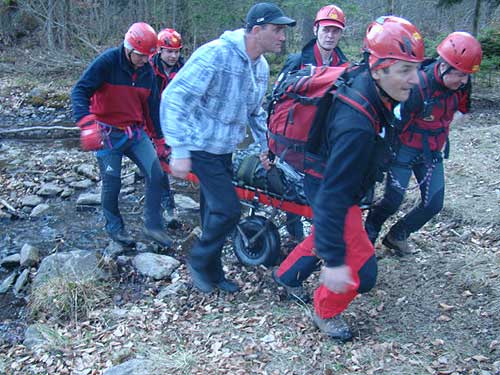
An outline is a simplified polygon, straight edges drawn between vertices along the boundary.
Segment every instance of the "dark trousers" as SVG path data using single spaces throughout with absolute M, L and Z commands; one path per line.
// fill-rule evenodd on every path
M 419 185 L 421 197 L 420 203 L 396 223 L 389 231 L 398 239 L 405 239 L 412 233 L 418 230 L 443 208 L 445 184 L 443 163 L 438 152 L 431 168 L 423 162 L 421 150 L 416 149 L 401 145 L 396 162 L 391 167 L 386 182 L 384 197 L 372 207 L 365 224 L 367 228 L 378 233 L 386 220 L 392 215 L 397 212 L 402 202 L 412 174 L 414 174 Z
M 123 156 L 130 158 L 140 169 L 145 178 L 144 226 L 150 229 L 157 229 L 162 228 L 162 220 L 160 203 L 163 187 L 164 174 L 153 145 L 143 129 L 136 129 L 130 137 L 121 130 L 112 128 L 103 149 L 96 152 L 102 183 L 101 202 L 106 223 L 105 228 L 108 233 L 116 233 L 123 229 L 124 223 L 119 208 L 118 203 L 121 186 L 121 168 Z
M 192 171 L 198 177 L 200 184 L 200 212 L 202 228 L 202 236 L 192 249 L 188 261 L 195 270 L 203 274 L 213 282 L 220 282 L 224 277 L 221 259 L 221 252 L 227 237 L 234 231 L 239 220 L 241 211 L 239 199 L 232 183 L 232 154 L 217 155 L 202 151 L 191 151 Z

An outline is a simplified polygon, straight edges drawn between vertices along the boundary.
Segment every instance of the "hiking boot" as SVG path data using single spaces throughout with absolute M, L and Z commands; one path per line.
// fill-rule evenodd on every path
M 150 239 L 154 241 L 162 246 L 169 248 L 172 247 L 173 241 L 162 229 L 152 229 L 144 228 L 144 234 Z
M 397 239 L 390 231 L 384 238 L 382 242 L 385 246 L 393 250 L 394 250 L 395 254 L 400 257 L 411 254 L 411 251 L 408 243 L 407 238 L 405 238 Z
M 306 290 L 305 290 L 303 286 L 298 286 L 296 287 L 290 286 L 284 283 L 277 274 L 277 269 L 272 270 L 272 277 L 275 282 L 280 286 L 284 288 L 286 292 L 289 299 L 294 299 L 299 301 L 303 303 L 306 303 L 310 302 L 310 297 Z
M 187 262 L 187 267 L 191 276 L 192 282 L 193 282 L 193 286 L 201 292 L 207 294 L 208 294 L 214 291 L 214 284 L 210 281 L 208 277 L 201 272 L 200 272 L 196 270 L 188 263 Z
M 340 314 L 335 316 L 335 317 L 323 319 L 319 317 L 316 313 L 313 313 L 312 319 L 315 326 L 319 328 L 323 333 L 334 339 L 344 342 L 352 340 L 353 335 L 348 325 L 345 321 Z
M 222 291 L 229 293 L 234 293 L 239 292 L 240 288 L 236 283 L 225 278 L 222 279 L 222 280 L 214 284 L 214 285 Z
M 181 228 L 182 224 L 177 213 L 175 209 L 166 209 L 163 214 L 163 218 L 165 222 L 166 227 L 169 229 L 176 230 Z
M 115 242 L 125 247 L 135 247 L 136 243 L 130 235 L 126 230 L 122 228 L 122 229 L 116 232 L 110 233 L 109 234 L 110 238 Z

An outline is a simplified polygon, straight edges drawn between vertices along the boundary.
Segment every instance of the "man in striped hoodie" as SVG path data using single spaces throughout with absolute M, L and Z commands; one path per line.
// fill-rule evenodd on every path
M 192 250 L 188 258 L 188 266 L 195 287 L 203 293 L 211 293 L 216 287 L 229 293 L 240 290 L 237 284 L 225 278 L 221 261 L 221 251 L 226 238 L 235 228 L 240 216 L 240 203 L 232 184 L 232 154 L 245 136 L 247 123 L 250 127 L 254 140 L 260 147 L 262 161 L 267 164 L 266 114 L 261 105 L 268 85 L 269 67 L 263 54 L 267 52 L 280 52 L 284 41 L 286 26 L 295 26 L 295 21 L 285 15 L 279 7 L 271 3 L 257 3 L 247 13 L 245 28 L 226 32 L 218 39 L 208 43 L 196 50 L 163 93 L 160 108 L 160 122 L 168 144 L 173 148 L 170 164 L 173 176 L 184 178 L 191 169 L 200 180 L 200 214 L 203 234 Z

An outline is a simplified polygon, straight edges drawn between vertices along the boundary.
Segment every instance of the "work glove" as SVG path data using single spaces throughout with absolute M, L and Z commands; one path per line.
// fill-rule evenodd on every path
M 158 156 L 159 159 L 168 159 L 169 156 L 171 151 L 170 147 L 166 145 L 164 138 L 160 138 L 162 139 L 153 139 L 153 142 L 155 146 L 156 152 Z
M 80 142 L 82 150 L 87 151 L 95 151 L 101 149 L 103 145 L 103 141 L 102 132 L 101 128 L 96 119 L 95 115 L 89 114 L 80 119 L 77 124 L 80 129 Z

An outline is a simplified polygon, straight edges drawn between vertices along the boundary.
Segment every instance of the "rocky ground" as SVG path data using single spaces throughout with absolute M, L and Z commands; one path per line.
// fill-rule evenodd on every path
M 162 249 L 142 236 L 141 207 L 143 186 L 130 163 L 125 164 L 126 181 L 121 199 L 125 219 L 140 242 L 139 253 L 160 255 L 180 261 L 160 278 L 140 267 L 134 253 L 108 258 L 109 253 L 122 251 L 111 246 L 102 229 L 103 224 L 99 209 L 90 201 L 81 201 L 83 195 L 90 200 L 99 190 L 99 181 L 93 156 L 78 150 L 75 131 L 70 126 L 66 83 L 42 83 L 38 80 L 2 74 L 0 91 L 0 259 L 18 254 L 20 258 L 0 268 L 0 283 L 15 275 L 0 298 L 0 374 L 270 374 L 500 374 L 500 190 L 499 169 L 500 109 L 495 87 L 476 90 L 473 114 L 452 131 L 452 158 L 446 162 L 447 190 L 445 210 L 411 239 L 413 254 L 405 258 L 396 258 L 378 243 L 379 279 L 375 290 L 355 300 L 346 312 L 346 318 L 355 331 L 355 340 L 343 346 L 322 336 L 310 323 L 311 305 L 290 302 L 270 278 L 270 270 L 265 267 L 250 268 L 241 265 L 233 254 L 231 241 L 226 247 L 224 259 L 228 274 L 242 286 L 242 292 L 235 295 L 202 295 L 191 289 L 183 262 L 197 223 L 195 186 L 177 179 L 172 183 L 179 199 L 181 226 L 168 230 L 177 243 L 172 250 Z M 53 316 L 50 309 L 36 315 L 28 313 L 39 295 L 34 293 L 41 262 L 76 251 L 88 251 L 99 265 L 106 258 L 105 294 L 93 300 L 89 297 L 91 290 L 73 289 L 89 299 L 76 299 L 85 309 L 68 308 L 69 316 Z M 404 206 L 407 210 L 417 197 L 413 191 Z M 308 291 L 313 292 L 317 276 L 307 282 Z M 281 229 L 284 250 L 291 246 Z M 153 262 L 162 263 L 165 258 L 153 258 Z

